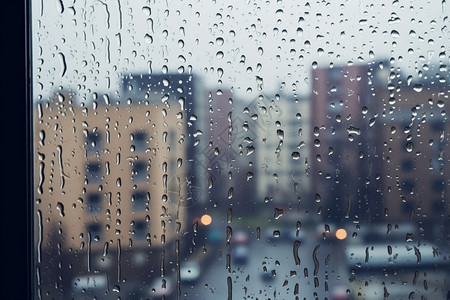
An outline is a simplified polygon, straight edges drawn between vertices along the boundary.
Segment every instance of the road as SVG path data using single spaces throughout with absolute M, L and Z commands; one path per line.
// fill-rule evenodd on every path
M 271 242 L 255 239 L 248 242 L 249 255 L 247 263 L 241 263 L 236 261 L 233 250 L 237 245 L 230 244 L 231 262 L 230 270 L 227 266 L 226 255 L 229 251 L 225 243 L 221 249 L 217 249 L 217 259 L 213 259 L 211 263 L 202 269 L 202 276 L 196 283 L 182 286 L 182 299 L 230 299 L 326 299 L 333 299 L 333 294 L 336 286 L 348 283 L 348 275 L 340 262 L 342 261 L 341 253 L 343 248 L 338 241 L 332 243 L 318 239 L 303 240 L 298 248 L 299 265 L 297 265 L 294 255 L 294 240 L 288 240 Z

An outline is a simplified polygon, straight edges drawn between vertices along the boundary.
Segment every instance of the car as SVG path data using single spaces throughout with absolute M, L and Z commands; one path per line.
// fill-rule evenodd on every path
M 348 236 L 349 229 L 345 225 L 339 226 L 333 223 L 329 222 L 325 223 L 321 223 L 316 226 L 316 236 L 321 239 L 326 240 L 346 240 Z
M 247 244 L 249 240 L 248 233 L 242 230 L 235 230 L 237 231 L 233 232 L 232 237 L 231 239 L 232 243 L 237 244 Z
M 189 261 L 180 264 L 180 281 L 183 283 L 191 283 L 197 281 L 199 278 L 201 273 L 201 269 L 200 264 L 196 261 Z
M 72 288 L 70 296 L 79 299 L 90 299 L 104 295 L 108 290 L 108 285 L 107 287 L 108 282 L 106 274 L 94 274 L 90 275 L 86 275 L 77 277 L 72 280 Z
M 158 297 L 158 298 L 171 296 L 174 292 L 175 288 L 175 281 L 170 277 L 156 277 L 152 282 L 149 287 L 149 295 L 151 298 Z
M 447 279 L 450 278 L 450 256 L 431 244 L 408 242 L 385 243 L 375 242 L 366 244 L 352 245 L 348 246 L 345 251 L 345 259 L 350 275 L 350 289 L 354 297 L 358 299 L 379 299 L 384 296 L 394 299 L 409 299 L 413 296 L 437 299 L 446 299 L 447 295 L 450 290 L 450 284 Z
M 263 238 L 264 240 L 270 243 L 276 242 L 280 242 L 281 240 L 281 231 L 279 228 L 271 227 L 270 228 L 266 228 L 264 231 Z
M 233 262 L 237 264 L 242 264 L 240 265 L 247 264 L 250 251 L 248 246 L 246 245 L 238 245 L 234 247 L 233 247 L 231 251 L 231 257 Z
M 268 241 L 269 243 L 280 242 L 293 242 L 298 240 L 299 241 L 303 240 L 305 236 L 305 234 L 303 230 L 298 230 L 294 227 L 279 227 L 281 228 L 269 227 L 271 228 L 267 228 L 264 232 L 264 240 Z

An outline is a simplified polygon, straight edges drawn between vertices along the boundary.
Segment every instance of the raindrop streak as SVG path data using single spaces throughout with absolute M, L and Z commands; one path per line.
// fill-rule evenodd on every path
M 366 247 L 365 254 L 365 263 L 368 263 L 369 257 L 369 247 Z
M 230 207 L 227 211 L 227 223 L 231 223 L 232 221 L 232 210 Z
M 60 181 L 61 181 L 60 185 L 60 189 L 63 189 L 64 187 L 65 180 L 64 176 L 65 176 L 63 168 L 62 159 L 62 148 L 59 144 L 57 147 L 58 157 L 58 161 L 60 173 Z
M 346 195 L 347 205 L 346 213 L 345 214 L 345 218 L 349 218 L 350 209 L 351 205 L 350 195 Z
M 416 270 L 414 276 L 413 280 L 413 284 L 416 285 L 418 277 L 419 277 L 419 272 L 417 271 Z
M 117 281 L 120 282 L 121 274 L 121 246 L 120 239 L 117 239 Z
M 60 12 L 58 13 L 62 13 L 64 12 L 64 8 L 63 1 L 61 0 L 57 0 L 56 2 L 57 10 Z
M 421 261 L 421 254 L 419 249 L 414 246 L 414 252 L 417 258 L 417 263 L 418 265 Z
M 319 268 L 319 262 L 317 258 L 317 253 L 319 249 L 320 245 L 317 245 L 313 251 L 313 255 L 311 256 L 313 256 L 314 266 L 314 276 L 317 276 Z
M 37 260 L 38 263 L 41 263 L 42 257 L 42 244 L 43 230 L 42 217 L 42 213 L 39 209 L 37 212 L 38 226 L 38 230 L 39 234 L 38 235 Z
M 56 207 L 58 211 L 60 216 L 63 217 L 65 216 L 64 209 L 64 205 L 60 202 L 58 202 Z
M 228 192 L 228 199 L 231 199 L 233 196 L 233 187 L 231 187 Z
M 298 250 L 301 243 L 299 242 L 301 241 L 295 241 L 293 247 L 293 253 L 295 262 L 297 267 L 301 266 L 300 265 L 300 261 L 301 262 L 298 254 Z
M 42 130 L 39 132 L 39 136 L 40 140 L 39 142 L 41 146 L 44 146 L 45 142 L 45 132 L 46 131 Z
M 228 294 L 228 300 L 231 300 L 232 298 L 232 280 L 230 276 L 227 277 Z
M 232 228 L 229 226 L 227 226 L 226 231 L 226 241 L 227 243 L 230 242 L 232 235 Z
M 89 232 L 87 232 L 87 245 L 88 249 L 86 255 L 87 253 L 87 271 L 90 272 L 91 270 L 90 256 L 91 252 L 91 233 Z
M 60 65 L 60 76 L 63 77 L 65 75 L 67 67 L 65 57 L 63 53 L 59 52 L 58 54 Z
M 210 190 L 213 186 L 213 181 L 212 177 L 209 177 L 208 182 L 208 187 Z
M 39 181 L 38 185 L 37 190 L 39 194 L 43 194 L 43 188 L 42 186 L 45 178 L 44 171 L 45 165 L 42 161 L 39 165 Z
M 177 298 L 179 299 L 181 296 L 181 288 L 180 271 L 180 266 L 179 249 L 179 243 L 180 243 L 179 239 L 177 239 L 175 249 L 176 247 L 176 263 L 177 281 Z

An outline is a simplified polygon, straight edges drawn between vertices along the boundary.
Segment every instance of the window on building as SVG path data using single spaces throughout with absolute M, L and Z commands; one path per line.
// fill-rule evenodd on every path
M 101 174 L 102 169 L 101 164 L 98 162 L 91 162 L 86 165 L 86 178 L 88 183 L 91 184 L 96 184 L 100 182 L 102 178 L 102 172 Z
M 88 132 L 86 139 L 87 149 L 87 151 L 89 154 L 94 153 L 100 153 L 100 152 L 102 149 L 102 138 L 101 134 L 97 131 L 93 132 Z
M 140 220 L 139 220 L 135 222 L 134 221 L 133 228 L 134 234 L 134 238 L 140 240 L 145 239 L 148 232 L 148 223 L 144 221 Z
M 91 223 L 86 226 L 86 230 L 90 238 L 90 242 L 100 242 L 100 241 L 102 237 L 102 229 L 100 224 L 98 223 Z
M 146 180 L 148 172 L 148 168 L 149 168 L 148 164 L 145 161 L 139 160 L 132 164 L 132 177 L 133 181 L 137 182 L 141 182 Z
M 136 191 L 138 192 L 134 192 L 132 196 L 132 204 L 133 210 L 138 211 L 144 211 L 146 210 L 149 199 L 149 195 L 148 192 L 142 191 Z
M 410 172 L 414 170 L 414 161 L 411 159 L 404 159 L 402 162 L 401 166 L 401 170 L 405 172 Z
M 87 207 L 90 213 L 94 213 L 96 214 L 100 213 L 100 212 L 102 208 L 102 198 L 100 193 L 89 193 L 86 198 L 86 201 Z
M 147 140 L 147 133 L 143 131 L 136 131 L 138 132 L 134 132 L 131 136 L 131 140 L 132 146 L 136 152 L 145 152 L 148 147 Z

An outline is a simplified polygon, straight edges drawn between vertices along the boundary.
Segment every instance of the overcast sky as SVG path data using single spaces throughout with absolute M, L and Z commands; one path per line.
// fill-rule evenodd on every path
M 167 66 L 168 72 L 191 72 L 202 77 L 206 86 L 217 87 L 221 79 L 223 88 L 232 88 L 237 97 L 255 97 L 262 82 L 263 91 L 270 94 L 280 90 L 285 94 L 309 93 L 310 72 L 313 66 L 345 65 L 349 62 L 367 64 L 378 60 L 393 58 L 404 73 L 417 77 L 417 68 L 422 69 L 424 64 L 448 64 L 449 57 L 447 49 L 449 42 L 448 10 L 442 0 L 424 1 L 352 1 L 205 1 L 96 1 L 90 0 L 57 1 L 33 1 L 32 19 L 34 87 L 35 99 L 59 88 L 76 90 L 80 97 L 90 98 L 93 92 L 110 93 L 117 91 L 120 76 L 132 73 L 162 73 Z

